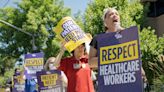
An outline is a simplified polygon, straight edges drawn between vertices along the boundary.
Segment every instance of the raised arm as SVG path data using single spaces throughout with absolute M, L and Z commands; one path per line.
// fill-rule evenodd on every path
M 65 51 L 66 50 L 64 46 L 65 44 L 65 42 L 64 42 L 60 45 L 62 45 L 61 48 L 61 49 L 55 60 L 55 66 L 58 68 L 60 66 L 60 62 L 63 55 Z

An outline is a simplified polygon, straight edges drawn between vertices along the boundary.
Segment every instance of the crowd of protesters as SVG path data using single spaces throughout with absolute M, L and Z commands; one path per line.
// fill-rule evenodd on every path
M 97 45 L 96 35 L 92 40 L 90 44 L 90 46 L 91 46 L 89 55 L 85 52 L 86 50 L 85 43 L 83 43 L 77 47 L 71 52 L 72 54 L 72 56 L 66 58 L 62 58 L 63 55 L 66 49 L 65 48 L 63 43 L 61 44 L 61 48 L 62 48 L 59 53 L 56 57 L 53 56 L 49 58 L 46 62 L 44 66 L 44 70 L 48 71 L 51 70 L 59 70 L 61 71 L 61 75 L 64 86 L 66 88 L 66 92 L 97 92 L 98 83 L 95 77 L 95 72 L 92 71 L 92 69 L 95 71 L 97 71 L 98 64 L 97 49 Z M 104 34 L 105 33 L 122 31 L 125 29 L 121 27 L 120 20 L 120 16 L 118 12 L 115 8 L 107 8 L 105 9 L 104 10 L 103 19 L 105 30 Z M 35 80 L 27 80 L 25 76 L 21 77 L 25 80 L 25 92 L 37 92 L 36 87 L 37 81 Z M 6 92 L 12 92 L 13 83 L 12 83 L 16 75 L 20 75 L 22 73 L 20 69 L 18 68 L 16 68 L 13 77 L 8 83 L 9 84 L 7 88 L 6 87 Z M 148 81 L 147 80 L 143 68 L 142 70 L 142 74 L 144 82 L 144 83 Z

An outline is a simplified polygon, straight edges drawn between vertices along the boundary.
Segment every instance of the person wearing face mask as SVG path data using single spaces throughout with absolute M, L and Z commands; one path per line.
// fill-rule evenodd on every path
M 104 9 L 103 19 L 105 32 L 103 33 L 118 32 L 125 30 L 123 29 L 125 28 L 121 27 L 120 21 L 120 17 L 118 11 L 114 8 L 108 8 Z M 90 48 L 89 59 L 89 64 L 91 68 L 96 69 L 98 68 L 98 60 L 97 51 L 98 47 L 97 40 L 97 36 L 95 36 L 92 40 L 90 44 Z M 145 73 L 142 67 L 142 76 L 143 80 L 147 80 L 146 75 L 145 77 Z
M 50 70 L 56 70 L 57 69 L 55 65 L 56 58 L 55 57 L 51 57 L 47 59 L 49 60 L 46 61 L 45 67 L 45 70 L 49 71 Z M 67 85 L 68 81 L 66 76 L 62 70 L 61 72 L 61 76 L 64 86 L 67 87 Z M 60 55 L 56 56 L 59 57 L 59 56 Z
M 15 68 L 14 73 L 12 80 L 12 87 L 11 92 L 15 91 L 14 92 L 18 89 L 16 88 L 21 86 L 24 87 L 25 83 L 24 72 L 24 70 L 20 68 Z M 23 91 L 22 88 L 21 90 Z
M 14 80 L 17 79 L 17 76 L 20 75 L 21 71 L 20 73 L 20 68 L 15 68 L 13 77 L 9 78 L 7 81 L 7 86 L 9 87 L 9 91 L 5 91 L 8 92 L 12 92 L 12 91 L 14 84 Z
M 85 53 L 85 45 L 84 43 L 80 45 L 71 52 L 72 54 L 72 56 L 62 59 L 61 58 L 63 54 L 63 51 L 60 52 L 58 56 L 60 56 L 60 58 L 58 58 L 56 62 L 56 67 L 57 65 L 58 69 L 64 71 L 64 72 L 66 75 L 68 79 L 68 81 L 67 92 L 94 92 L 93 82 L 92 81 L 91 74 L 91 70 L 88 63 L 88 58 L 86 54 Z M 62 50 L 66 50 L 64 49 L 63 48 L 64 48 L 64 44 L 62 44 L 62 48 L 63 46 Z

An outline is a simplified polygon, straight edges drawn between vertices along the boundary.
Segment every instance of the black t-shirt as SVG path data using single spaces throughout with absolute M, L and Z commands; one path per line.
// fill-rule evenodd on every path
M 97 51 L 97 36 L 94 36 L 91 42 L 90 41 L 90 46 L 94 47 Z
M 94 47 L 97 51 L 98 48 L 98 43 L 97 39 L 98 35 L 106 33 L 104 32 L 103 32 L 99 34 L 94 36 L 91 42 L 90 41 L 90 46 Z M 97 54 L 96 55 L 97 57 Z
M 106 33 L 104 32 L 103 32 L 99 34 L 94 36 L 91 42 L 90 41 L 90 46 L 94 47 L 97 51 L 98 47 L 98 45 L 97 47 L 98 43 L 97 39 L 98 35 Z
M 97 43 L 98 45 L 97 40 L 97 36 L 94 36 L 91 42 L 90 41 L 90 46 L 91 46 L 97 50 L 98 48 Z M 97 52 L 96 55 L 97 57 Z

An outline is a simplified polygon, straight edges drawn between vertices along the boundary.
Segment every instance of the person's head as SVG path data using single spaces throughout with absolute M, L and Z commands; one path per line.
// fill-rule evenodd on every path
M 103 20 L 105 28 L 105 31 L 112 31 L 110 32 L 116 31 L 121 28 L 120 23 L 120 17 L 118 11 L 114 8 L 106 8 L 105 10 L 104 8 Z
M 84 43 L 80 45 L 71 52 L 73 55 L 73 56 L 80 57 L 84 55 L 85 53 L 85 43 Z
M 21 72 L 20 69 L 21 68 L 15 68 L 14 72 L 18 74 L 19 73 Z
M 56 69 L 55 64 L 55 59 L 57 58 L 53 57 L 51 57 L 49 58 L 48 59 L 46 62 L 45 67 L 46 70 L 55 70 Z

